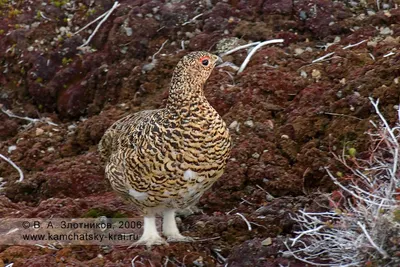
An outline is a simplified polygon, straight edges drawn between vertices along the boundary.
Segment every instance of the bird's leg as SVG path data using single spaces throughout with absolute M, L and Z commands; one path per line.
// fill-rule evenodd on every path
M 134 246 L 144 245 L 148 247 L 150 247 L 153 245 L 158 245 L 167 244 L 167 243 L 159 234 L 157 230 L 156 224 L 156 220 L 155 215 L 147 215 L 145 216 L 144 217 L 144 229 L 143 233 L 141 237 L 138 241 L 131 245 L 131 247 Z
M 194 241 L 191 237 L 187 237 L 180 234 L 179 230 L 176 223 L 175 216 L 175 211 L 174 209 L 170 209 L 163 212 L 163 223 L 162 228 L 164 236 L 166 236 L 168 242 L 190 242 Z

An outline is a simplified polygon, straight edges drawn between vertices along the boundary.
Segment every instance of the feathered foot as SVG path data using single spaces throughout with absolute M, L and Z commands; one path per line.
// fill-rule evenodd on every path
M 163 221 L 163 235 L 167 237 L 167 241 L 170 242 L 192 242 L 195 240 L 194 239 L 190 237 L 184 236 L 180 233 L 178 228 L 176 224 L 175 215 L 175 210 L 166 210 L 168 211 L 164 211 L 163 216 L 164 214 Z
M 151 248 L 151 246 L 158 245 L 168 245 L 168 244 L 159 234 L 156 227 L 156 223 L 155 216 L 145 216 L 144 219 L 144 231 L 140 239 L 136 242 L 132 244 L 129 248 L 145 245 L 147 248 Z

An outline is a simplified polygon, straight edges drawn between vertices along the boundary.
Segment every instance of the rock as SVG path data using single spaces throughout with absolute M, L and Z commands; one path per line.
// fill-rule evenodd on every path
M 35 136 L 39 136 L 43 134 L 44 132 L 44 130 L 40 128 L 36 128 L 35 134 L 37 135 Z
M 237 121 L 233 121 L 229 126 L 229 127 L 232 131 L 234 129 L 238 126 L 238 122 Z
M 382 27 L 380 30 L 380 34 L 385 35 L 391 35 L 393 34 L 393 30 L 392 30 L 388 27 Z
M 250 128 L 253 128 L 254 126 L 254 122 L 251 120 L 247 120 L 249 121 L 245 121 L 244 124 L 246 126 Z
M 321 72 L 319 70 L 313 69 L 311 74 L 312 78 L 313 78 L 318 82 L 321 78 Z
M 13 152 L 12 151 L 16 150 L 17 148 L 17 146 L 13 145 L 8 147 L 8 152 L 9 154 Z
M 264 239 L 261 243 L 262 246 L 268 246 L 272 244 L 272 240 L 269 236 L 268 238 Z
M 297 48 L 294 50 L 295 54 L 296 55 L 300 55 L 305 51 L 301 48 Z

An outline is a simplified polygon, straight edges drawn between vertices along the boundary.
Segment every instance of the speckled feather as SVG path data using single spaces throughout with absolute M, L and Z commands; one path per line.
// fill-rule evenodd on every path
M 99 145 L 99 150 L 106 163 L 106 176 L 109 180 L 113 189 L 131 201 L 146 214 L 158 212 L 166 208 L 185 208 L 195 203 L 201 196 L 222 174 L 231 149 L 231 141 L 228 129 L 220 116 L 204 97 L 203 87 L 215 65 L 218 57 L 206 52 L 192 52 L 181 59 L 175 68 L 171 83 L 167 105 L 164 109 L 144 111 L 129 115 L 115 122 L 106 132 Z M 208 58 L 210 62 L 208 66 L 203 66 L 202 61 Z

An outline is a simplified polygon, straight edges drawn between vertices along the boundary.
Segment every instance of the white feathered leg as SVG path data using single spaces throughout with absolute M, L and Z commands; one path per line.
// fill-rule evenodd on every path
M 193 238 L 181 235 L 177 226 L 175 218 L 175 210 L 171 209 L 163 212 L 163 224 L 162 228 L 164 236 L 166 236 L 168 242 L 190 242 L 194 241 Z
M 167 244 L 167 243 L 159 234 L 157 230 L 156 224 L 156 220 L 155 215 L 147 215 L 149 216 L 144 216 L 144 230 L 142 235 L 140 239 L 131 246 L 133 246 L 146 245 L 144 246 L 150 247 L 153 245 L 158 245 Z

